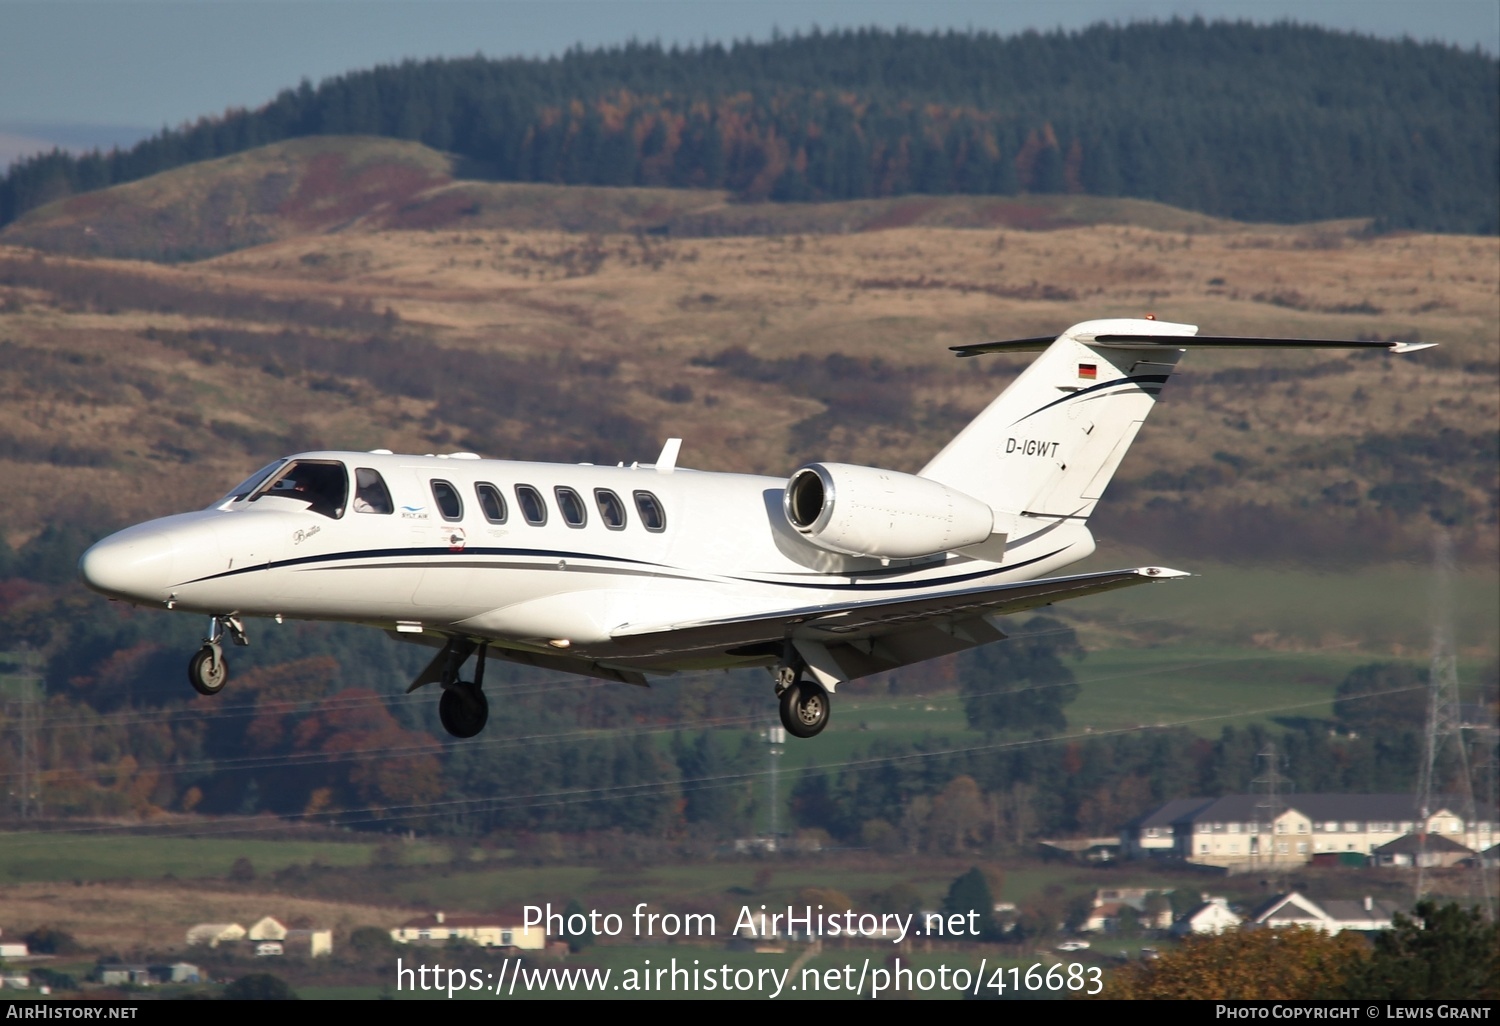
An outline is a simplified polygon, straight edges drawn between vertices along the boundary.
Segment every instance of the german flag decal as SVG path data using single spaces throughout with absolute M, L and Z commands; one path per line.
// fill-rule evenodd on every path
M 1093 380 L 1097 379 L 1097 365 L 1089 363 L 1080 363 L 1078 366 L 1078 376 L 1080 379 Z

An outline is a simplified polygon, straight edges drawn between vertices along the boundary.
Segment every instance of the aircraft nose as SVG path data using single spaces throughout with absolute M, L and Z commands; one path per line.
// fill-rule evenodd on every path
M 78 568 L 83 581 L 91 588 L 107 595 L 136 601 L 165 602 L 171 597 L 176 542 L 169 532 L 143 525 L 110 535 L 86 550 L 79 561 Z

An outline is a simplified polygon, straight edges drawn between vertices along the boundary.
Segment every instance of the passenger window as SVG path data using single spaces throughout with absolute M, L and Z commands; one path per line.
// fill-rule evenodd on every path
M 648 531 L 655 532 L 665 531 L 666 521 L 664 510 L 659 501 L 652 493 L 645 491 L 634 491 L 635 503 L 643 524 Z
M 560 512 L 564 520 L 570 527 L 579 528 L 584 527 L 586 523 L 586 507 L 579 494 L 571 488 L 559 486 L 554 489 Z
M 607 528 L 614 530 L 623 529 L 626 525 L 626 512 L 622 501 L 614 491 L 606 489 L 595 489 L 594 494 L 601 517 Z
M 301 460 L 290 463 L 278 474 L 259 487 L 251 497 L 252 502 L 266 496 L 285 498 L 306 502 L 308 511 L 336 519 L 342 516 L 347 498 L 348 480 L 345 465 L 337 461 Z
M 390 514 L 394 513 L 394 507 L 388 490 L 380 474 L 375 470 L 368 468 L 357 468 L 355 473 L 356 494 L 352 509 L 358 513 Z
M 547 521 L 547 509 L 540 493 L 533 487 L 529 485 L 516 485 L 515 490 L 518 503 L 524 518 L 528 524 L 535 526 L 543 526 Z
M 450 521 L 458 521 L 462 519 L 463 512 L 461 499 L 456 489 L 449 482 L 441 480 L 432 480 L 431 485 L 432 492 L 443 519 Z
M 491 523 L 502 524 L 506 522 L 508 515 L 507 507 L 504 498 L 497 487 L 489 483 L 480 483 L 475 486 L 478 499 L 485 518 Z

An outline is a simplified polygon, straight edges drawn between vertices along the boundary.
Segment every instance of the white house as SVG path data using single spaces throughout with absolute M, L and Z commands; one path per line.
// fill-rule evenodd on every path
M 275 951 L 268 949 L 263 952 L 257 947 L 257 954 L 277 954 L 290 953 L 318 957 L 332 954 L 332 929 L 290 929 L 273 917 L 267 916 L 256 922 L 246 934 L 247 939 L 263 944 L 272 943 L 279 946 Z
M 1265 795 L 1229 795 L 1216 799 L 1183 799 L 1171 801 L 1128 822 L 1122 829 L 1122 848 L 1128 857 L 1163 857 L 1235 870 L 1267 869 L 1309 863 L 1314 855 L 1351 852 L 1368 855 L 1384 844 L 1422 829 L 1424 821 L 1417 809 L 1418 797 L 1411 794 L 1295 794 L 1272 797 Z M 1445 799 L 1424 819 L 1430 837 L 1442 837 L 1476 850 L 1494 843 L 1497 816 L 1492 808 L 1481 809 L 1473 823 L 1450 811 L 1457 804 Z
M 1370 857 L 1380 867 L 1446 867 L 1454 865 L 1473 855 L 1470 849 L 1444 836 L 1430 834 L 1424 840 L 1419 834 L 1408 834 L 1375 848 Z
M 1391 903 L 1365 896 L 1361 901 L 1329 900 L 1318 903 L 1295 891 L 1274 897 L 1250 914 L 1249 928 L 1303 926 L 1334 934 L 1347 930 L 1367 932 L 1389 929 L 1393 926 L 1393 916 L 1400 909 Z
M 289 930 L 273 917 L 267 916 L 259 920 L 249 928 L 245 936 L 252 941 L 283 941 L 286 937 Z
M 150 987 L 155 981 L 149 967 L 141 964 L 105 964 L 96 967 L 96 977 L 100 983 L 112 986 L 134 985 Z
M 1119 928 L 1122 915 L 1128 910 L 1134 913 L 1136 924 L 1145 929 L 1164 929 L 1171 925 L 1170 904 L 1159 890 L 1144 888 L 1102 888 L 1095 891 L 1092 900 L 1092 908 L 1088 916 L 1078 927 L 1078 932 L 1113 932 Z M 1159 897 L 1157 910 L 1149 910 L 1153 894 Z
M 413 919 L 391 930 L 392 939 L 398 943 L 440 944 L 452 940 L 462 940 L 483 947 L 501 947 L 525 950 L 544 950 L 546 946 L 545 933 L 541 925 L 525 927 L 523 915 L 449 916 L 442 912 L 437 912 L 429 916 Z
M 333 951 L 332 929 L 288 929 L 282 942 L 287 951 L 316 958 L 331 955 Z
M 160 983 L 200 983 L 201 975 L 199 967 L 190 963 L 182 962 L 167 964 L 155 964 L 148 967 L 151 976 Z
M 1211 897 L 1193 908 L 1171 925 L 1171 932 L 1174 936 L 1183 937 L 1191 934 L 1204 935 L 1215 935 L 1238 928 L 1244 920 L 1228 907 L 1227 900 L 1221 897 Z
M 237 923 L 202 923 L 189 928 L 186 935 L 186 941 L 189 946 L 207 946 L 215 949 L 222 943 L 245 939 L 247 931 Z

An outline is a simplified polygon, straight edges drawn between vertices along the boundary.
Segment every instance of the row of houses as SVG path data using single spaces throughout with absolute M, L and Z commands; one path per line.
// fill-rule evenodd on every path
M 1119 928 L 1128 908 L 1139 927 L 1168 932 L 1177 937 L 1218 933 L 1241 928 L 1308 926 L 1333 935 L 1348 930 L 1367 932 L 1391 929 L 1398 905 L 1367 896 L 1360 900 L 1328 899 L 1318 903 L 1296 891 L 1272 897 L 1243 915 L 1233 909 L 1225 898 L 1204 894 L 1200 902 L 1176 919 L 1161 900 L 1153 902 L 1151 896 L 1161 894 L 1147 889 L 1119 888 L 1096 890 L 1091 915 L 1078 927 L 1080 933 L 1111 932 Z
M 1470 821 L 1453 810 L 1461 806 L 1447 798 L 1424 816 L 1418 811 L 1419 797 L 1411 794 L 1304 794 L 1273 797 L 1241 794 L 1214 798 L 1192 798 L 1169 801 L 1129 821 L 1121 831 L 1121 851 L 1126 858 L 1163 858 L 1236 870 L 1298 865 L 1349 855 L 1387 865 L 1405 865 L 1440 850 L 1431 865 L 1445 864 L 1492 849 L 1498 840 L 1494 809 L 1484 808 Z
M 188 929 L 185 942 L 190 946 L 204 946 L 217 949 L 221 944 L 247 941 L 255 945 L 255 954 L 259 956 L 272 956 L 290 953 L 313 957 L 332 955 L 332 929 L 289 929 L 273 917 L 267 916 L 254 923 L 248 930 L 237 923 L 200 923 Z
M 173 983 L 197 984 L 203 980 L 198 966 L 185 962 L 168 964 L 100 964 L 93 975 L 97 982 L 110 986 L 148 986 Z
M 527 927 L 521 914 L 507 915 L 500 914 L 451 916 L 439 911 L 427 916 L 412 919 L 390 930 L 391 937 L 396 943 L 426 945 L 462 941 L 482 947 L 527 950 L 543 950 L 548 946 L 544 930 L 540 925 Z
M 1208 898 L 1174 923 L 1171 932 L 1179 937 L 1197 934 L 1215 934 L 1242 927 L 1254 928 L 1309 927 L 1332 935 L 1347 931 L 1374 932 L 1392 929 L 1395 914 L 1402 909 L 1393 903 L 1367 896 L 1360 900 L 1327 899 L 1318 903 L 1296 891 L 1273 897 L 1243 916 L 1235 912 L 1224 898 Z
M 107 986 L 137 986 L 142 987 L 172 983 L 195 984 L 201 982 L 202 976 L 198 966 L 184 962 L 166 964 L 128 964 L 114 963 L 97 965 L 91 977 L 94 981 Z M 0 971 L 0 989 L 32 990 L 34 983 L 33 973 L 22 971 Z M 44 984 L 40 989 L 45 993 L 48 989 Z

